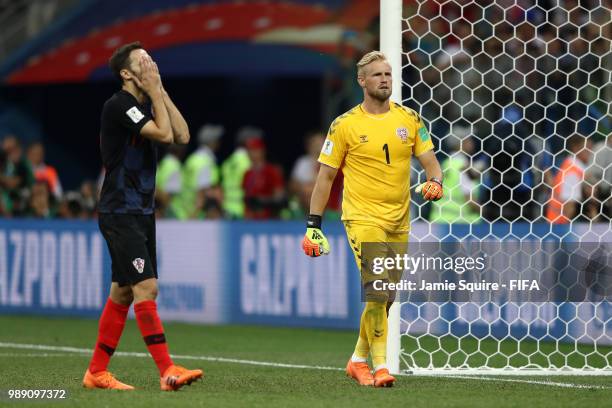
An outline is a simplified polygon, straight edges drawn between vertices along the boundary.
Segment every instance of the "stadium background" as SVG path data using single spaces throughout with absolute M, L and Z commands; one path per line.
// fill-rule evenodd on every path
M 28 1 L 1 2 L 0 21 L 11 28 L 1 41 L 0 136 L 16 135 L 24 146 L 40 140 L 46 149 L 46 162 L 57 169 L 65 191 L 78 191 L 85 180 L 96 182 L 101 170 L 98 147 L 100 105 L 118 88 L 104 65 L 112 50 L 118 43 L 140 40 L 159 64 L 164 84 L 189 123 L 193 135 L 188 151 L 195 151 L 197 129 L 209 122 L 226 126 L 217 157 L 219 164 L 234 151 L 236 132 L 246 124 L 262 128 L 270 161 L 280 165 L 288 181 L 296 159 L 304 153 L 304 135 L 313 130 L 325 131 L 332 118 L 359 102 L 361 92 L 354 80 L 354 62 L 367 50 L 378 48 L 378 0 L 296 0 L 288 2 L 176 1 L 63 1 L 52 2 L 49 9 Z M 158 228 L 161 287 L 160 312 L 163 319 L 196 323 L 310 327 L 347 329 L 358 327 L 360 311 L 358 277 L 340 222 L 328 221 L 325 227 L 335 252 L 318 263 L 303 256 L 298 249 L 304 224 L 299 221 L 188 221 L 160 220 Z M 95 318 L 102 307 L 109 279 L 109 258 L 94 221 L 44 220 L 6 212 L 0 223 L 0 313 L 10 327 L 37 325 L 39 321 L 10 315 L 45 315 Z M 490 128 L 481 122 L 479 141 L 488 132 L 509 132 L 521 137 L 532 131 L 550 141 L 551 161 L 557 164 L 563 157 L 563 142 L 573 132 L 546 125 L 563 121 L 553 110 L 534 129 L 518 126 Z M 577 129 L 601 142 L 610 132 L 609 96 L 597 95 L 609 105 L 589 105 L 593 110 L 580 111 L 584 104 L 576 104 Z M 518 100 L 512 105 L 503 90 L 490 96 L 500 106 L 486 111 L 488 122 L 512 123 L 513 110 L 526 108 L 529 102 Z M 409 68 L 404 70 L 404 98 L 413 100 L 414 107 L 445 95 L 420 96 L 429 92 L 418 87 L 419 73 Z M 602 13 L 603 52 L 580 54 L 587 65 L 590 54 L 609 62 L 610 13 Z M 440 137 L 452 131 L 444 119 L 428 123 L 443 160 L 446 148 Z M 545 0 L 532 3 L 533 10 L 523 18 L 532 22 L 554 9 L 558 2 Z M 609 70 L 599 70 L 587 79 L 609 93 Z M 561 6 L 580 7 L 591 17 L 595 3 L 609 9 L 607 2 L 567 1 Z M 610 339 L 609 326 L 592 321 L 587 328 L 591 336 Z M 418 43 L 424 49 L 409 56 L 417 69 L 424 68 L 428 44 Z M 24 331 L 0 336 L 0 341 L 36 341 Z M 312 363 L 342 365 L 345 356 L 328 360 L 327 354 Z M 538 217 L 521 212 L 508 221 L 536 221 Z M 199 34 L 189 22 L 205 19 L 204 34 Z M 424 118 L 435 117 L 435 106 L 429 103 L 423 110 Z M 273 349 L 268 355 L 244 354 L 247 359 L 274 359 Z M 569 88 L 563 88 L 560 99 L 576 97 Z M 503 238 L 507 228 L 502 224 L 493 234 Z M 348 353 L 352 347 L 352 336 L 342 340 Z M 69 330 L 81 324 L 57 320 Z M 54 344 L 64 345 L 68 342 L 55 334 Z M 450 7 L 443 11 L 448 18 L 457 11 Z M 451 106 L 441 117 L 454 117 Z M 274 32 L 275 24 L 292 29 Z M 407 11 L 418 2 L 404 1 Z M 489 149 L 515 148 L 506 144 Z M 199 346 L 196 335 L 191 333 L 193 344 Z M 424 223 L 413 228 L 430 230 Z M 528 161 L 523 170 L 537 166 Z M 452 24 L 441 28 L 452 31 Z

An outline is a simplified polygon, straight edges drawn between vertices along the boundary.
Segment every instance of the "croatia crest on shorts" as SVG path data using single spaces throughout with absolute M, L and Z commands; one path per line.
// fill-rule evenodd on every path
M 138 272 L 138 273 L 142 274 L 144 270 L 145 261 L 141 258 L 135 258 L 132 262 L 133 265 Z
M 397 128 L 396 131 L 397 136 L 401 139 L 402 143 L 402 144 L 406 144 L 407 142 L 408 133 L 406 128 L 404 127 L 400 127 L 402 128 Z

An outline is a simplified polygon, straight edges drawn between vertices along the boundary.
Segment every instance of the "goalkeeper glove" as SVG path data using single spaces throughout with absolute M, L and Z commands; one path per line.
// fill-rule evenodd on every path
M 308 216 L 307 225 L 307 230 L 302 243 L 302 247 L 306 255 L 313 257 L 317 257 L 321 255 L 325 255 L 329 253 L 330 249 L 328 241 L 321 230 L 321 215 L 311 215 Z
M 438 201 L 443 195 L 443 190 L 442 181 L 436 178 L 432 177 L 430 180 L 416 187 L 415 192 L 418 193 L 422 193 L 423 199 L 430 201 Z

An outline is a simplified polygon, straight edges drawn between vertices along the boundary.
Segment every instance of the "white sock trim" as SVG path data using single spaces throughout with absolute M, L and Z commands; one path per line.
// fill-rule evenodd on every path
M 387 368 L 386 364 L 383 364 L 376 366 L 374 369 L 375 372 L 381 369 L 387 369 Z
M 361 362 L 365 363 L 366 361 L 367 363 L 367 358 L 358 357 L 357 355 L 353 354 L 351 358 L 351 361 L 356 363 Z

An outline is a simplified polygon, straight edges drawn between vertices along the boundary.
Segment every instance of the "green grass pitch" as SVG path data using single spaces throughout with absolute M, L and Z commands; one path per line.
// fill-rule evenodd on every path
M 0 406 L 35 407 L 193 407 L 257 406 L 266 407 L 317 407 L 321 406 L 380 407 L 404 406 L 409 407 L 498 407 L 528 406 L 532 407 L 607 406 L 612 400 L 612 377 L 579 377 L 573 376 L 539 377 L 488 377 L 488 380 L 438 377 L 400 376 L 394 388 L 376 389 L 356 386 L 341 370 L 353 350 L 356 332 L 346 331 L 241 326 L 210 326 L 169 323 L 165 326 L 172 354 L 316 366 L 338 367 L 338 370 L 250 365 L 238 362 L 174 359 L 178 363 L 190 367 L 202 367 L 205 372 L 204 380 L 173 394 L 159 391 L 158 374 L 151 358 L 120 355 L 113 357 L 110 368 L 120 379 L 137 387 L 135 392 L 86 390 L 81 387 L 81 380 L 89 360 L 89 353 L 75 353 L 58 350 L 30 350 L 3 345 L 0 349 Z M 12 316 L 0 316 L 0 343 L 40 344 L 50 346 L 64 346 L 89 349 L 95 342 L 97 322 L 93 320 Z M 59 401 L 12 401 L 7 398 L 8 389 L 67 389 L 67 399 Z M 129 320 L 117 351 L 126 352 L 147 352 L 133 320 Z M 564 383 L 570 386 L 545 385 L 529 381 Z

